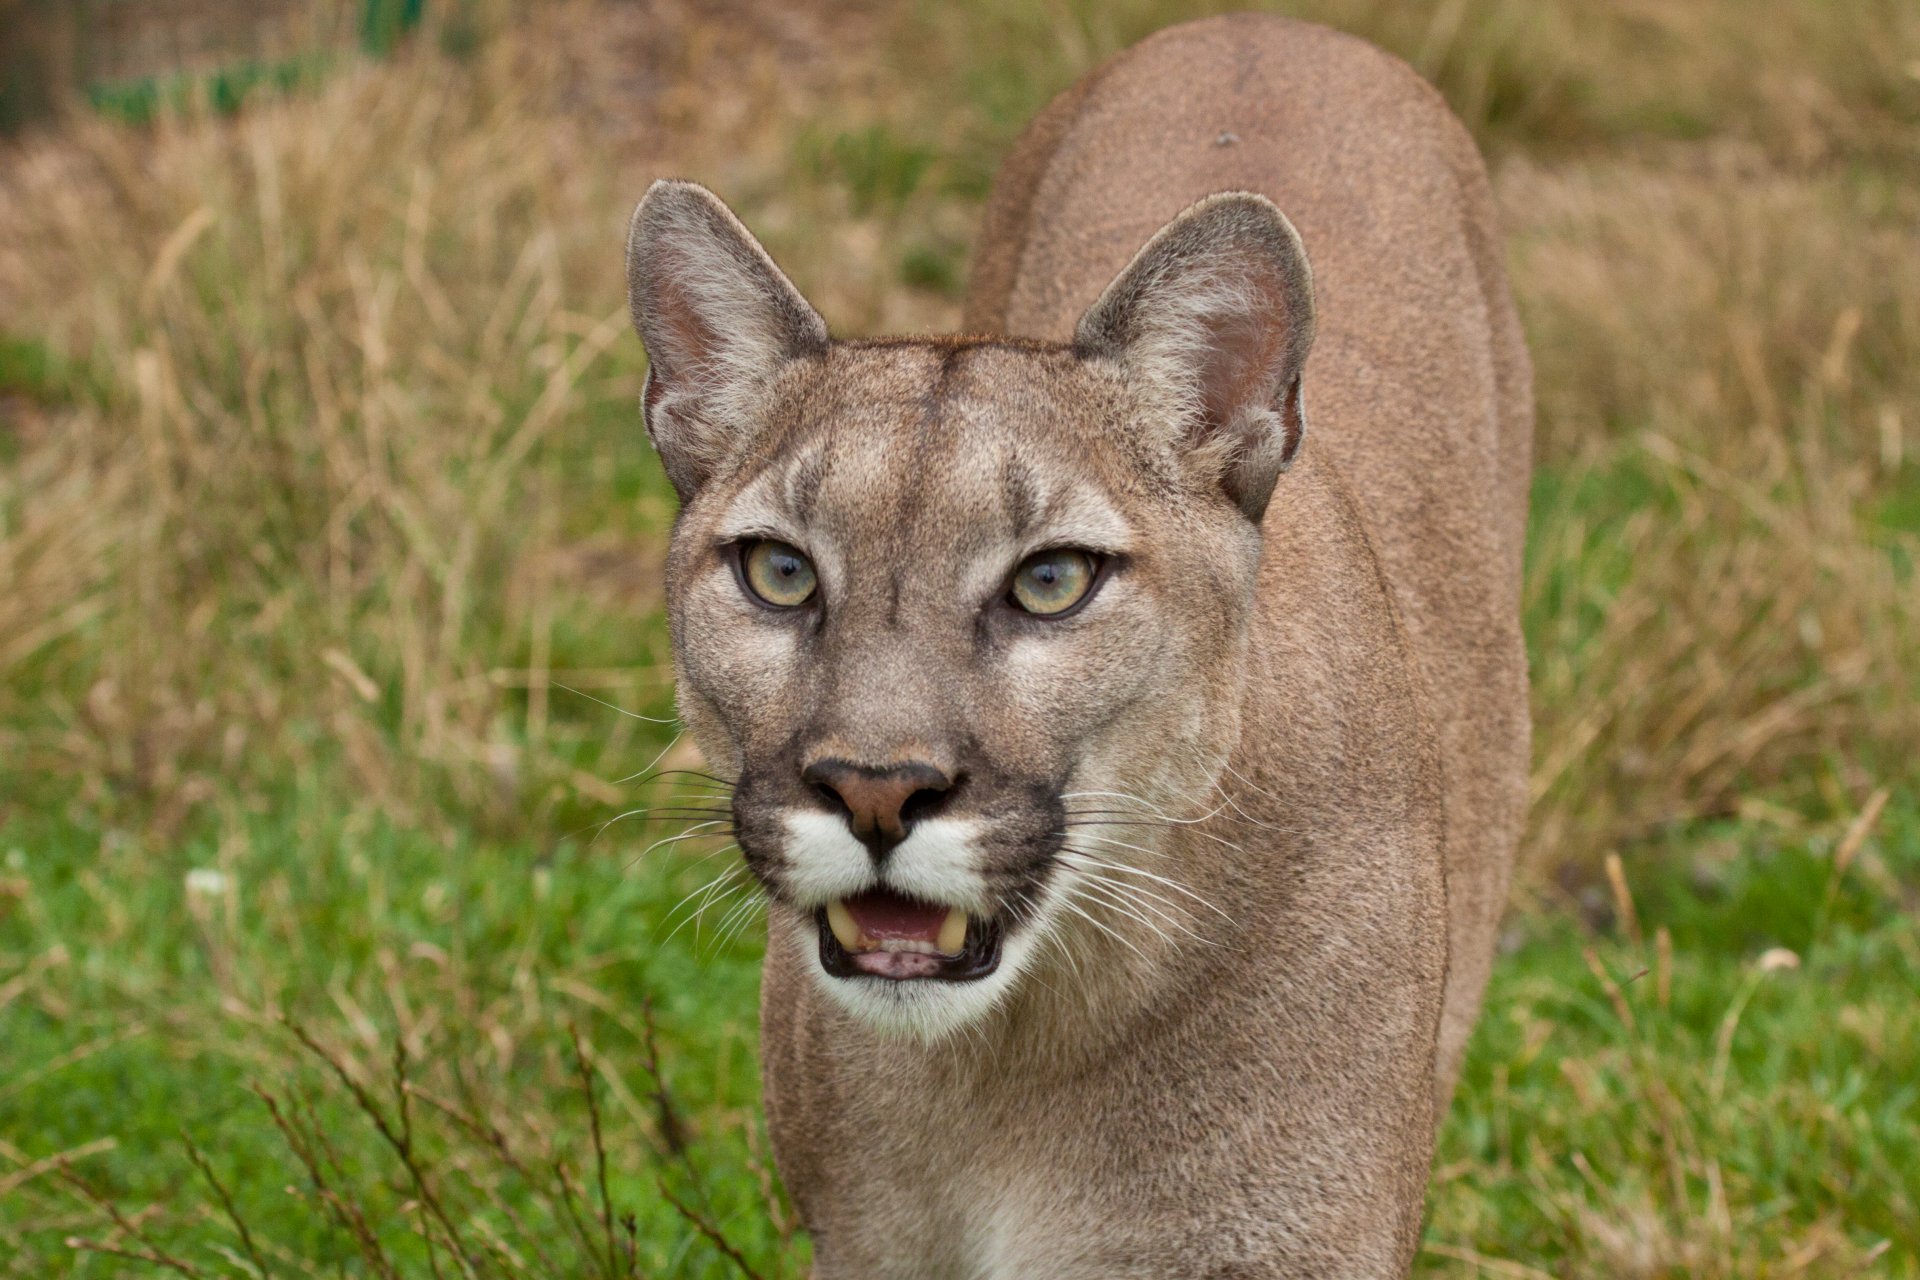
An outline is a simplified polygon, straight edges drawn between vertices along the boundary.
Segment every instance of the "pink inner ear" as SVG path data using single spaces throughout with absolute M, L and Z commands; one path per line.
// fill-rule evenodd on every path
M 1297 317 L 1290 316 L 1281 280 L 1270 273 L 1252 272 L 1234 288 L 1230 302 L 1202 321 L 1205 345 L 1194 371 L 1202 418 L 1195 426 L 1194 444 L 1218 458 L 1222 465 L 1221 483 L 1250 516 L 1258 519 L 1275 476 L 1291 464 L 1305 433 L 1297 370 L 1289 366 Z
M 1245 409 L 1277 409 L 1285 388 L 1281 385 L 1287 348 L 1288 328 L 1277 291 L 1261 289 L 1257 291 L 1257 312 L 1234 311 L 1213 327 L 1207 351 L 1198 371 L 1198 387 L 1208 430 L 1217 430 L 1231 425 Z
M 708 362 L 719 335 L 703 320 L 676 272 L 664 272 L 656 284 L 650 326 L 659 349 L 648 353 L 655 376 L 649 379 L 648 394 L 649 407 L 665 391 L 667 382 L 697 378 L 702 367 Z

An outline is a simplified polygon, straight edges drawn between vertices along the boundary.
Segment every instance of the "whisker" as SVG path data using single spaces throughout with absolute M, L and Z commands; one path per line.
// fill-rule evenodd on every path
M 689 840 L 718 838 L 722 836 L 730 836 L 731 833 L 704 831 L 700 829 L 723 825 L 724 820 L 713 820 L 708 822 L 701 823 L 683 832 L 656 840 L 645 848 L 636 860 L 644 859 L 646 855 L 659 848 Z
M 680 723 L 677 716 L 665 718 L 652 717 L 628 710 L 613 703 L 564 684 L 554 682 L 551 687 L 582 697 L 625 716 L 648 723 L 665 725 Z
M 1108 937 L 1132 951 L 1143 960 L 1147 959 L 1146 954 L 1120 934 L 1082 909 L 1070 895 L 1062 898 L 1060 905 L 1063 909 L 1072 911 Z
M 1086 791 L 1061 794 L 1060 799 L 1104 797 L 1129 801 L 1140 806 L 1162 820 L 1181 825 L 1191 825 L 1206 821 L 1221 811 L 1220 806 L 1198 817 L 1182 818 L 1167 814 L 1162 809 L 1143 798 L 1126 793 L 1110 791 Z
M 707 952 L 708 956 L 718 954 L 752 922 L 756 910 L 764 905 L 765 897 L 755 886 L 749 885 L 747 893 L 722 918 Z
M 1275 831 L 1282 830 L 1249 815 L 1236 799 L 1221 786 L 1217 778 L 1212 778 L 1211 784 L 1242 819 L 1252 825 Z M 1243 784 L 1269 799 L 1278 799 L 1247 779 L 1231 766 L 1230 762 L 1223 762 L 1221 768 Z
M 636 773 L 615 781 L 614 785 L 620 785 L 646 774 L 657 767 L 667 754 L 673 750 L 685 733 L 685 729 L 681 728 L 653 758 L 649 763 Z
M 683 814 L 679 813 L 653 816 L 651 810 L 640 808 L 616 815 L 598 826 L 589 842 L 590 846 L 597 841 L 607 829 L 619 822 L 629 819 L 637 819 L 643 821 L 691 821 L 694 817 L 708 816 L 715 821 L 729 821 L 732 813 L 709 810 L 690 810 Z
M 1117 893 L 1113 883 L 1089 877 L 1080 886 L 1091 899 L 1142 925 L 1163 941 L 1173 941 L 1164 929 L 1144 912 L 1152 912 L 1197 941 L 1205 941 L 1183 924 L 1146 904 L 1129 902 Z
M 1191 909 L 1146 887 L 1115 879 L 1104 873 L 1106 869 L 1132 870 L 1115 864 L 1107 864 L 1067 851 L 1068 865 L 1081 872 L 1083 881 L 1120 898 L 1133 908 L 1145 910 L 1197 938 L 1189 926 L 1192 915 Z
M 1159 883 L 1163 883 L 1199 906 L 1213 912 L 1229 925 L 1234 925 L 1232 918 L 1214 904 L 1176 882 L 1166 881 L 1126 864 L 1110 863 L 1092 858 L 1078 850 L 1064 850 L 1063 855 L 1076 870 L 1089 870 L 1099 872 L 1114 872 L 1145 875 Z M 1190 914 L 1188 908 L 1142 885 L 1113 880 L 1110 875 L 1101 874 L 1095 877 L 1126 892 L 1163 905 L 1167 909 L 1185 918 Z
M 716 817 L 724 820 L 731 817 L 731 810 L 726 808 L 664 806 L 658 810 L 643 808 L 630 810 L 609 819 L 605 825 L 627 820 L 656 821 L 688 821 L 702 817 Z
M 1035 949 L 1051 946 L 1060 954 L 1073 972 L 1076 981 L 1084 984 L 1084 977 L 1079 968 L 1077 958 L 1065 944 L 1060 933 L 1057 916 L 1048 915 L 1035 903 L 1029 890 L 1021 889 L 1017 901 L 1027 920 L 1031 921 L 1039 931 Z
M 717 787 L 730 793 L 737 788 L 738 782 L 698 770 L 676 768 L 656 771 L 649 780 L 655 780 L 673 777 L 690 778 L 713 784 Z
M 747 870 L 744 863 L 734 865 L 684 897 L 665 917 L 669 921 L 698 896 L 702 900 L 659 944 L 664 946 L 689 924 L 699 920 L 707 909 L 717 900 L 732 896 L 741 886 L 728 887 Z M 696 945 L 700 933 L 696 927 Z
M 701 944 L 701 934 L 708 912 L 724 903 L 737 898 L 747 901 L 751 901 L 750 886 L 738 883 L 725 892 L 703 902 L 692 918 L 695 922 L 694 937 L 694 946 L 699 948 L 703 956 L 710 958 L 713 953 L 713 945 L 710 940 L 703 948 Z
M 1069 828 L 1107 826 L 1129 826 L 1145 828 L 1170 828 L 1186 825 L 1186 821 L 1174 819 L 1160 820 L 1136 819 L 1131 820 L 1103 819 L 1082 822 L 1072 820 L 1075 815 L 1069 814 L 1069 820 L 1064 825 Z M 1192 834 L 1213 841 L 1237 852 L 1244 853 L 1242 846 L 1212 831 L 1200 830 Z M 1285 828 L 1264 823 L 1258 824 L 1273 832 L 1291 835 L 1301 834 L 1298 828 Z M 1217 811 L 1207 819 L 1234 822 L 1242 820 L 1231 815 L 1221 816 L 1222 811 Z
M 1091 854 L 1068 845 L 1062 851 L 1101 868 L 1140 876 L 1180 893 L 1219 915 L 1229 923 L 1233 923 L 1231 917 L 1217 906 L 1178 881 L 1130 864 L 1108 862 L 1094 858 Z M 1081 838 L 1120 847 L 1151 855 L 1149 851 L 1133 845 L 1099 836 L 1085 836 Z
M 699 868 L 719 856 L 737 850 L 738 845 L 730 842 L 737 838 L 737 833 L 730 830 L 701 833 L 695 839 L 720 839 L 730 841 L 697 857 L 685 864 L 687 868 Z M 630 870 L 642 860 L 644 853 L 625 863 L 623 869 Z

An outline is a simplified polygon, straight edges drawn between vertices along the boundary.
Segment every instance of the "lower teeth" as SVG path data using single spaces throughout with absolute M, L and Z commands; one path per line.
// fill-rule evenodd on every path
M 968 914 L 957 908 L 950 909 L 942 922 L 936 943 L 914 939 L 874 939 L 865 935 L 842 900 L 829 902 L 825 913 L 830 930 L 844 949 L 855 954 L 873 952 L 957 956 L 965 951 L 969 919 Z

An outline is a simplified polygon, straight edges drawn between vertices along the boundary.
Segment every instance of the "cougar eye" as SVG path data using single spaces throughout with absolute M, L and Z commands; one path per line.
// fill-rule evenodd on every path
M 815 595 L 817 580 L 815 569 L 806 556 L 794 547 L 778 541 L 764 540 L 748 544 L 741 552 L 742 577 L 750 591 L 763 602 L 780 608 L 795 608 L 808 602 Z
M 1022 562 L 1014 574 L 1009 591 L 1010 601 L 1027 613 L 1039 616 L 1057 616 L 1069 611 L 1086 597 L 1096 577 L 1097 564 L 1092 556 L 1085 552 L 1071 549 L 1056 549 L 1035 553 Z

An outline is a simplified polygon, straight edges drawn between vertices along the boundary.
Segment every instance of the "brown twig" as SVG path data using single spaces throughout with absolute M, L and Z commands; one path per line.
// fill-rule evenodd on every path
M 384 1112 L 338 1058 L 323 1047 L 299 1024 L 290 1019 L 282 1020 L 307 1049 L 327 1065 L 399 1160 L 421 1201 L 441 1228 L 450 1253 L 470 1280 L 478 1280 L 468 1244 L 446 1210 L 418 1158 L 412 1140 L 410 1112 L 406 1104 L 404 1048 L 397 1040 L 394 1067 L 401 1119 L 401 1129 L 395 1130 Z
M 657 1026 L 651 996 L 643 996 L 641 1002 L 644 1066 L 650 1080 L 663 1144 L 668 1154 L 684 1162 L 688 1161 L 689 1147 L 686 1128 L 673 1101 L 660 1066 Z
M 66 1242 L 70 1248 L 131 1258 L 173 1271 L 192 1280 L 205 1280 L 205 1274 L 192 1264 L 169 1254 L 154 1241 L 111 1200 L 96 1190 L 76 1173 L 63 1160 L 55 1166 L 55 1175 L 72 1188 L 85 1200 L 106 1215 L 118 1229 L 141 1246 L 144 1252 L 129 1250 L 117 1245 L 107 1245 L 80 1237 L 69 1237 Z
M 662 1177 L 656 1180 L 660 1193 L 670 1206 L 724 1256 L 734 1263 L 742 1274 L 752 1280 L 767 1280 L 764 1276 L 753 1267 L 720 1229 L 674 1195 Z
M 226 1216 L 236 1230 L 246 1255 L 262 1279 L 266 1280 L 272 1275 L 257 1247 L 250 1230 L 235 1204 L 228 1190 L 215 1173 L 209 1160 L 196 1144 L 189 1133 L 183 1128 L 180 1135 L 189 1158 L 215 1192 Z
M 336 1224 L 350 1236 L 370 1267 L 385 1280 L 403 1280 L 392 1261 L 357 1205 L 336 1194 L 328 1180 L 320 1156 L 294 1113 L 282 1109 L 277 1099 L 256 1083 L 249 1086 L 267 1107 L 272 1120 L 288 1147 L 305 1171 L 316 1195 Z
M 607 1274 L 610 1280 L 617 1280 L 620 1271 L 615 1237 L 615 1216 L 610 1195 L 605 1146 L 591 1067 L 576 1024 L 569 1023 L 569 1031 L 582 1090 L 587 1104 L 590 1132 L 595 1159 L 600 1201 L 599 1215 L 605 1242 Z
M 174 1271 L 179 1274 L 199 1280 L 207 1280 L 206 1274 L 179 1260 L 161 1253 L 125 1248 L 78 1236 L 68 1236 L 64 1242 L 69 1248 L 78 1251 L 119 1257 Z

